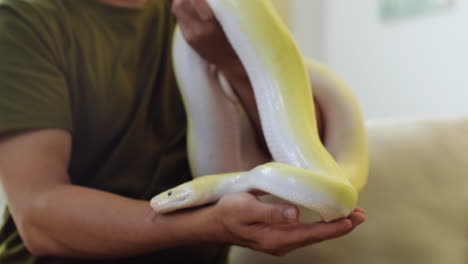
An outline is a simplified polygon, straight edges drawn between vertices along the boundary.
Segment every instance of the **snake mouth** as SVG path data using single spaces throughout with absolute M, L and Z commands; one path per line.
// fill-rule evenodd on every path
M 160 194 L 151 199 L 150 203 L 152 208 L 157 212 L 160 213 L 167 213 L 180 209 L 184 208 L 187 203 L 187 201 L 190 196 L 190 192 L 186 191 L 175 194 L 173 194 L 170 191 L 171 195 L 170 195 L 166 192 Z

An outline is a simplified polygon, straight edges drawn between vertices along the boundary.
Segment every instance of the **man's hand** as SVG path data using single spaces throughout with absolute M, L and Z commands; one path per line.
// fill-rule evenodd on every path
M 319 222 L 315 223 L 302 223 L 298 221 L 299 213 L 298 209 L 294 206 L 283 204 L 272 204 L 264 203 L 258 200 L 253 195 L 243 193 L 226 196 L 219 201 L 217 205 L 213 208 L 214 215 L 213 219 L 220 228 L 215 236 L 220 236 L 219 241 L 227 243 L 242 246 L 277 256 L 282 256 L 296 249 L 319 242 L 339 237 L 349 233 L 359 225 L 365 221 L 365 215 L 363 209 L 357 209 L 347 218 L 328 223 Z
M 207 4 L 205 0 L 173 0 L 172 9 L 178 20 L 178 23 L 184 36 L 189 44 L 208 62 L 215 65 L 224 73 L 228 75 L 232 74 L 241 75 L 245 75 L 245 72 L 238 57 L 226 37 L 221 27 L 210 8 Z
M 206 0 L 173 0 L 172 10 L 178 19 L 178 23 L 184 36 L 187 41 L 198 54 L 218 70 L 223 73 L 242 103 L 257 132 L 260 133 L 261 129 L 260 120 L 252 87 L 245 70 L 239 58 L 228 41 L 226 36 L 215 16 L 213 12 L 206 2 Z M 323 136 L 322 116 L 320 110 L 316 104 L 316 118 L 318 127 L 320 132 L 320 136 Z M 258 140 L 261 148 L 266 149 L 266 144 L 262 136 L 258 135 Z
M 197 53 L 218 71 L 222 73 L 229 83 L 245 109 L 257 133 L 257 141 L 259 146 L 266 154 L 266 144 L 261 134 L 261 130 L 260 119 L 254 94 L 250 81 L 244 68 L 239 58 L 228 41 L 226 36 L 210 7 L 207 4 L 205 0 L 173 0 L 172 9 L 178 20 L 178 23 L 184 36 L 187 41 Z

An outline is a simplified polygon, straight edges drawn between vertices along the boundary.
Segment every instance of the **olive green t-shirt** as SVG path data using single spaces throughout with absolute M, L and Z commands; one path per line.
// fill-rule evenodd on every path
M 124 9 L 103 4 L 96 0 L 0 0 L 0 133 L 29 129 L 55 128 L 68 130 L 72 136 L 72 149 L 69 173 L 72 183 L 110 192 L 132 198 L 147 200 L 158 193 L 190 179 L 186 150 L 186 119 L 180 96 L 177 89 L 171 63 L 171 41 L 175 20 L 170 11 L 171 1 L 153 0 L 143 9 Z M 214 245 L 204 245 L 172 249 L 132 258 L 107 261 L 91 261 L 56 258 L 38 259 L 31 256 L 23 244 L 8 209 L 0 233 L 0 263 L 13 264 L 42 263 L 220 263 L 224 261 L 227 248 Z

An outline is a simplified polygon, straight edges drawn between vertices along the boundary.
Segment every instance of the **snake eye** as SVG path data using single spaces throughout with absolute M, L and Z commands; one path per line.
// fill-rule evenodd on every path
M 172 195 L 172 191 L 170 191 L 167 193 L 169 197 L 170 196 Z

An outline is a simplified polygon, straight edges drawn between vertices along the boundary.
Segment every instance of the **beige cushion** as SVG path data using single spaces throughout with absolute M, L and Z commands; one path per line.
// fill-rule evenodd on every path
M 346 237 L 308 247 L 281 258 L 272 257 L 245 249 L 233 248 L 230 256 L 231 264 L 268 263 L 357 264 L 385 264 L 390 263 L 407 264 L 468 264 L 468 120 L 459 120 L 419 121 L 385 121 L 368 123 L 371 160 L 369 182 L 361 196 L 360 204 L 367 212 L 367 222 L 352 233 Z

